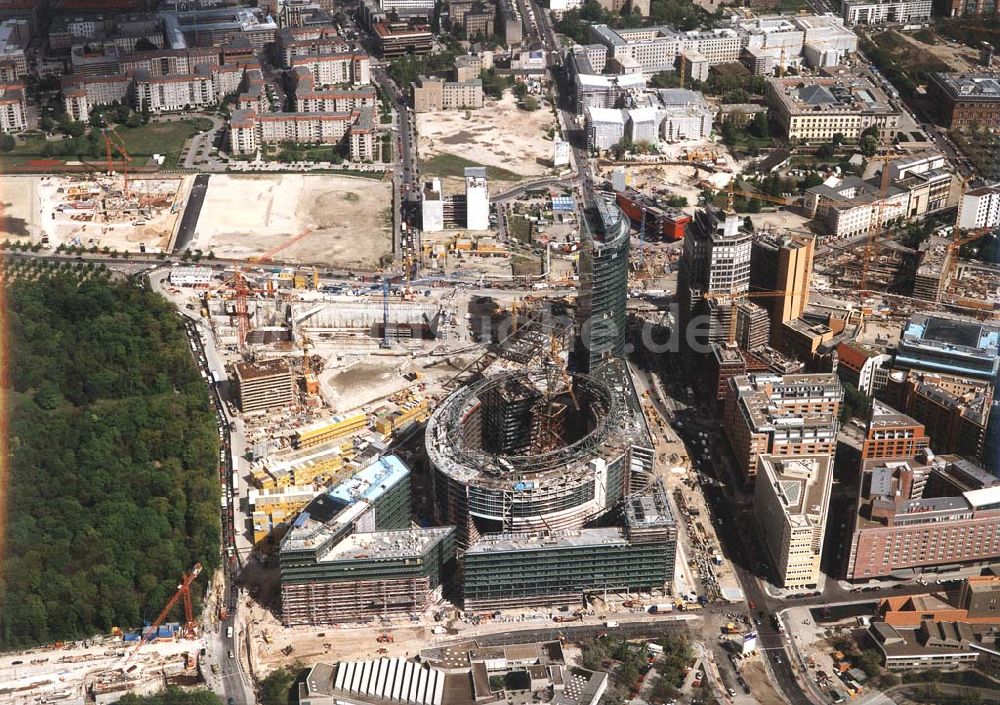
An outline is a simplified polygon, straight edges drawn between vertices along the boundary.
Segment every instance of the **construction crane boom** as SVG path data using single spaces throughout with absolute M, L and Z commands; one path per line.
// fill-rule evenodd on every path
M 163 608 L 154 622 L 149 628 L 155 637 L 158 629 L 179 600 L 183 600 L 185 616 L 184 633 L 187 638 L 193 638 L 196 632 L 197 625 L 194 619 L 190 593 L 190 586 L 201 573 L 202 567 L 201 563 L 196 563 L 190 572 L 186 573 L 174 593 Z M 123 671 L 146 641 L 141 632 L 139 641 L 127 654 L 121 666 Z

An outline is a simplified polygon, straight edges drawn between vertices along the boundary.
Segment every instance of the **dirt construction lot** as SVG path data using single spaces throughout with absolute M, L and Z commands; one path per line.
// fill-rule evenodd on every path
M 426 162 L 439 155 L 452 155 L 484 166 L 507 170 L 522 177 L 545 175 L 551 173 L 553 142 L 547 138 L 549 129 L 557 124 L 548 103 L 541 100 L 542 105 L 538 110 L 530 112 L 519 109 L 512 93 L 508 91 L 501 100 L 486 99 L 483 109 L 468 111 L 447 111 L 418 114 L 416 118 L 420 160 Z
M 0 180 L 0 239 L 37 241 L 39 230 L 38 224 L 39 206 L 37 192 L 39 177 L 33 176 L 2 176 Z
M 391 252 L 391 184 L 386 181 L 326 174 L 322 175 L 285 174 L 261 176 L 212 175 L 197 226 L 197 234 L 191 247 L 226 258 L 244 258 L 261 254 L 304 233 L 309 234 L 274 256 L 276 261 L 351 266 L 376 266 L 381 256 Z

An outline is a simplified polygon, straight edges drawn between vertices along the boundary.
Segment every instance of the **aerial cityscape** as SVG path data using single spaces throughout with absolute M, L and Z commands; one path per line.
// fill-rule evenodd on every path
M 201 0 L 0 0 L 0 702 L 16 705 L 858 705 L 1000 703 L 1000 56 L 1000 5 L 983 0 Z

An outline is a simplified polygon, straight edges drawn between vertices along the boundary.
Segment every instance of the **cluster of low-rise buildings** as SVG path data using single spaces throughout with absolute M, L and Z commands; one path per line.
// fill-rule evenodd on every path
M 819 217 L 826 225 L 829 235 L 834 238 L 850 238 L 869 232 L 872 228 L 883 229 L 891 223 L 906 221 L 954 206 L 957 200 L 952 191 L 956 180 L 943 155 L 938 152 L 892 161 L 885 166 L 880 177 L 868 180 L 852 175 L 831 177 L 823 184 L 806 189 L 804 196 L 804 209 L 813 217 Z
M 589 148 L 596 151 L 605 151 L 617 146 L 626 138 L 634 144 L 655 144 L 660 141 L 672 142 L 706 139 L 712 131 L 713 115 L 701 93 L 683 89 L 661 89 L 657 91 L 628 94 L 628 108 L 587 107 L 585 123 Z

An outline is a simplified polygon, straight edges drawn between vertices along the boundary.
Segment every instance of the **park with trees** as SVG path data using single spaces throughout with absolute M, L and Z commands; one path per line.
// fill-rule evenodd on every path
M 6 369 L 3 392 L 9 427 L 6 530 L 0 588 L 0 648 L 16 648 L 110 632 L 113 627 L 134 628 L 152 621 L 176 588 L 178 578 L 196 562 L 202 562 L 208 577 L 219 564 L 219 487 L 217 473 L 218 439 L 206 387 L 192 359 L 180 318 L 167 301 L 142 286 L 102 279 L 84 279 L 64 273 L 36 280 L 20 279 L 7 286 Z M 193 595 L 200 605 L 205 580 L 197 582 Z

